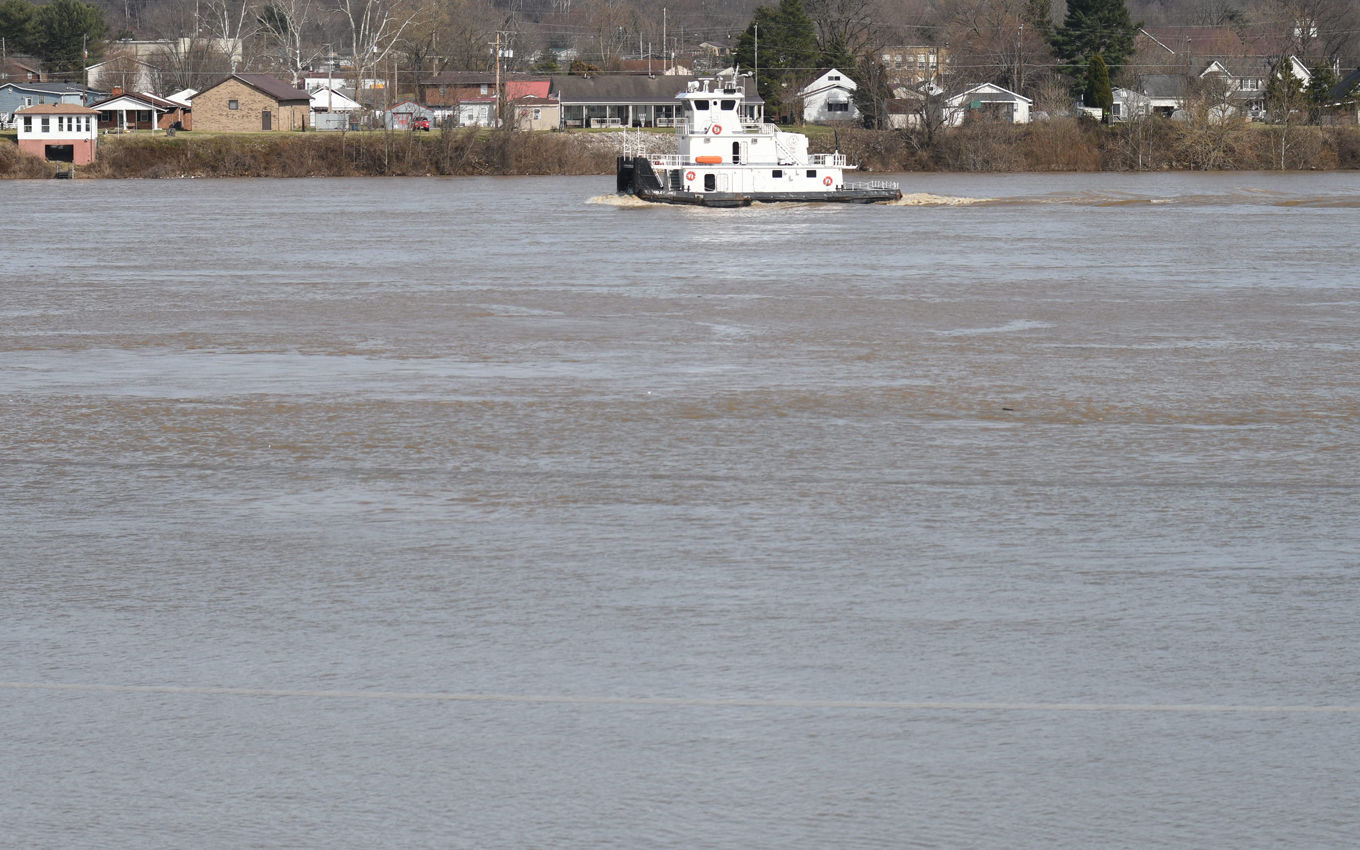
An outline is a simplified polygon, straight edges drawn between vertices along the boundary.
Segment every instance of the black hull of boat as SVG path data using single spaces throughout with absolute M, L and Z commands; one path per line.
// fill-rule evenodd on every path
M 808 192 L 692 192 L 664 188 L 646 158 L 619 157 L 618 161 L 617 190 L 619 194 L 632 195 L 647 202 L 729 208 L 749 206 L 754 203 L 852 203 L 869 204 L 895 201 L 902 197 L 900 190 L 887 188 L 847 188 Z
M 776 192 L 728 193 L 659 192 L 637 191 L 633 193 L 638 198 L 649 202 L 714 207 L 742 207 L 757 203 L 855 203 L 866 204 L 887 202 L 900 199 L 900 192 L 889 190 L 846 190 L 818 192 Z

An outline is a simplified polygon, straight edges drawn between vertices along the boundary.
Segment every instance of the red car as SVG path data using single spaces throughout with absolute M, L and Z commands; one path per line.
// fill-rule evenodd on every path
M 429 119 L 421 117 L 412 119 L 410 126 L 412 130 L 417 130 L 430 131 L 431 128 Z

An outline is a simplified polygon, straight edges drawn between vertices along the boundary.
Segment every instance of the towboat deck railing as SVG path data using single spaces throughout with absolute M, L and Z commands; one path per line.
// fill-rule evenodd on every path
M 809 165 L 831 167 L 843 167 L 847 165 L 846 155 L 839 153 L 833 153 L 831 154 L 814 154 L 809 157 Z
M 686 157 L 676 154 L 652 154 L 647 157 L 654 166 L 671 167 L 680 167 L 686 165 Z
M 899 183 L 895 181 L 879 180 L 866 181 L 846 182 L 845 188 L 850 189 L 873 190 L 900 190 Z

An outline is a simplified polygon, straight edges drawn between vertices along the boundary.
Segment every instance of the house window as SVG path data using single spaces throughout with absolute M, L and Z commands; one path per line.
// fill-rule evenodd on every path
M 40 131 L 43 133 L 48 133 L 50 128 L 50 119 L 45 116 L 40 119 Z
M 535 121 L 539 120 L 541 117 L 541 108 L 533 108 L 532 112 L 532 116 Z
M 234 99 L 228 100 L 227 108 L 234 111 L 239 109 L 239 101 Z
M 480 94 L 484 96 L 489 93 L 489 89 L 488 85 L 484 83 L 480 85 Z
M 774 169 L 771 173 L 772 178 L 776 179 L 780 179 L 783 177 L 783 173 L 781 169 Z
M 32 116 L 23 116 L 24 131 L 27 133 L 32 131 Z
M 33 98 L 30 96 L 26 96 L 24 99 L 24 105 L 25 107 L 33 105 Z
M 830 112 L 849 112 L 849 102 L 833 102 L 827 102 L 827 110 Z
M 828 75 L 828 81 L 841 81 L 841 76 L 839 75 Z

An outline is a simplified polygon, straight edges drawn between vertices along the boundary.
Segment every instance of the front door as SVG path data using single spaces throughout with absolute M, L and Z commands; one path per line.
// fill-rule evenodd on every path
M 269 110 L 262 111 L 262 131 L 268 131 L 272 130 L 272 114 Z

